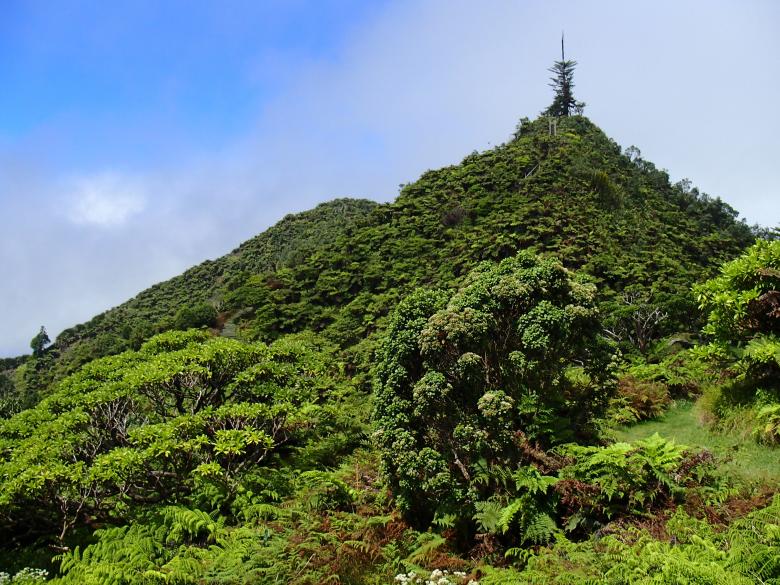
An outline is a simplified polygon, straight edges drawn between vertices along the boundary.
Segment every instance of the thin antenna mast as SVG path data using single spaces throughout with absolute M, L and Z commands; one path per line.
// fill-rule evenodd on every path
M 565 61 L 564 46 L 564 32 L 562 31 L 561 45 L 561 49 L 562 53 L 561 52 L 562 57 L 561 61 Z

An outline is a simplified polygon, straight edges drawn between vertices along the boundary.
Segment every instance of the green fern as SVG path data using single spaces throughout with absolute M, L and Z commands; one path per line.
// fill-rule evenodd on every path
M 445 538 L 438 534 L 424 533 L 419 536 L 417 542 L 417 547 L 407 556 L 406 561 L 416 565 L 424 565 L 432 559 L 442 547 L 445 547 L 447 542 Z
M 170 531 L 165 542 L 172 543 L 178 543 L 188 540 L 190 541 L 204 537 L 210 542 L 214 541 L 216 533 L 224 526 L 225 519 L 216 513 L 209 514 L 201 510 L 178 507 L 166 507 L 162 513 L 164 521 Z
M 487 533 L 497 534 L 499 530 L 499 525 L 502 517 L 503 507 L 501 503 L 497 501 L 490 501 L 475 502 L 475 511 L 473 518 L 481 530 Z

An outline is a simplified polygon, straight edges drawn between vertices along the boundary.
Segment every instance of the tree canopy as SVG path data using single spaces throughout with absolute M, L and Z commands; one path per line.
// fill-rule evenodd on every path
M 146 342 L 139 350 L 97 360 L 62 381 L 54 392 L 32 409 L 0 422 L 0 533 L 8 544 L 49 534 L 64 543 L 73 530 L 87 523 L 117 522 L 131 513 L 134 507 L 158 503 L 189 503 L 216 498 L 227 506 L 241 488 L 243 475 L 289 445 L 299 445 L 318 428 L 328 429 L 327 410 L 321 404 L 326 397 L 334 406 L 339 400 L 339 388 L 321 354 L 299 340 L 284 340 L 270 346 L 210 337 L 206 332 L 196 331 L 162 333 Z
M 48 335 L 44 326 L 41 326 L 39 331 L 32 339 L 30 343 L 31 348 L 35 357 L 40 357 L 43 353 L 44 349 L 51 343 L 51 341 Z

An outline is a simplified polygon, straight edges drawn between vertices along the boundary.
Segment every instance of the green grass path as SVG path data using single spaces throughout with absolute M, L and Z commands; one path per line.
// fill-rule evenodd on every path
M 700 421 L 694 403 L 685 401 L 677 401 L 662 417 L 627 427 L 621 427 L 616 433 L 616 438 L 621 441 L 630 442 L 648 437 L 657 432 L 662 436 L 673 439 L 678 443 L 694 448 L 706 448 L 724 460 L 723 470 L 728 473 L 738 475 L 747 481 L 758 481 L 764 483 L 780 484 L 780 448 L 772 448 L 757 444 L 752 439 L 733 434 L 713 433 Z

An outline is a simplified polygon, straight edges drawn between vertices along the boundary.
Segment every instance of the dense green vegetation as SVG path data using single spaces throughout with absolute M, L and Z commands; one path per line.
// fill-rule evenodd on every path
M 482 260 L 501 260 L 524 248 L 556 255 L 565 266 L 588 273 L 598 287 L 598 300 L 608 329 L 622 344 L 645 346 L 655 338 L 681 330 L 696 331 L 701 323 L 689 286 L 712 275 L 720 262 L 731 259 L 752 242 L 753 235 L 726 203 L 699 193 L 686 182 L 671 185 L 667 174 L 645 161 L 633 147 L 624 152 L 584 116 L 560 118 L 555 136 L 550 134 L 546 118 L 522 122 L 513 140 L 491 150 L 467 156 L 460 165 L 427 172 L 418 181 L 404 187 L 395 203 L 380 206 L 366 201 L 338 200 L 297 216 L 291 216 L 223 258 L 204 263 L 65 333 L 15 381 L 22 394 L 34 394 L 89 360 L 137 347 L 153 334 L 179 326 L 212 324 L 211 318 L 198 321 L 176 313 L 186 307 L 208 303 L 219 313 L 214 326 L 228 336 L 268 341 L 284 334 L 310 329 L 320 332 L 347 351 L 352 367 L 365 372 L 378 334 L 385 328 L 389 311 L 416 286 L 454 287 Z M 646 319 L 657 309 L 657 320 Z
M 760 482 L 769 485 L 780 485 L 780 459 L 776 450 L 770 445 L 766 445 L 750 440 L 749 433 L 741 433 L 734 429 L 718 429 L 703 423 L 712 413 L 707 409 L 704 401 L 679 400 L 659 415 L 638 424 L 620 427 L 616 431 L 616 437 L 622 442 L 632 442 L 646 438 L 656 433 L 685 445 L 694 445 L 712 452 L 720 461 L 721 469 L 730 476 L 736 477 L 745 482 Z
M 204 263 L 45 343 L 39 332 L 33 341 L 34 355 L 0 362 L 0 570 L 0 583 L 221 584 L 570 583 L 780 583 L 780 505 L 775 446 L 780 436 L 780 241 L 759 240 L 729 206 L 681 183 L 675 185 L 632 147 L 624 151 L 582 115 L 566 115 L 552 129 L 546 118 L 522 122 L 511 141 L 405 185 L 393 204 L 340 199 L 286 219 L 221 259 Z
M 424 526 L 436 516 L 470 520 L 483 501 L 497 494 L 488 477 L 495 467 L 513 469 L 534 460 L 528 450 L 531 445 L 551 446 L 595 436 L 594 423 L 604 412 L 612 389 L 609 346 L 600 335 L 593 286 L 574 281 L 559 263 L 523 253 L 495 265 L 483 264 L 470 273 L 462 289 L 448 299 L 446 295 L 423 289 L 407 298 L 397 308 L 378 356 L 376 399 L 377 442 L 381 450 L 384 470 L 400 507 L 415 524 Z

